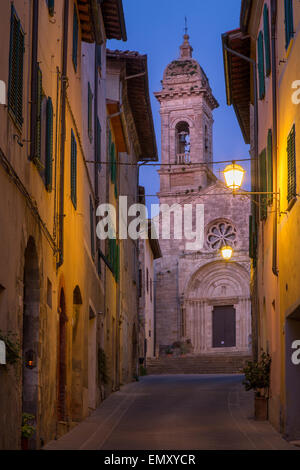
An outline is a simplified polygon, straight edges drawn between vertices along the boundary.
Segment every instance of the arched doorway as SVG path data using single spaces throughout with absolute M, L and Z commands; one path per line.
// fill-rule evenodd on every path
M 206 264 L 196 271 L 188 281 L 183 299 L 182 310 L 182 324 L 183 340 L 191 343 L 195 354 L 219 352 L 239 352 L 246 355 L 250 349 L 249 338 L 251 334 L 251 312 L 249 278 L 249 273 L 238 263 L 227 264 L 221 261 Z
M 40 298 L 40 286 L 38 260 L 38 256 L 34 239 L 30 236 L 25 251 L 24 277 L 23 312 L 22 356 L 22 415 L 27 414 L 35 417 L 30 420 L 30 424 L 37 427 L 38 411 L 38 383 L 39 379 L 38 356 L 39 330 Z M 37 445 L 37 432 L 30 439 L 28 444 L 30 449 L 35 449 Z
M 137 335 L 136 326 L 134 323 L 132 333 L 132 375 L 134 379 L 137 375 L 138 369 L 137 365 L 138 366 L 137 362 L 138 360 L 138 340 Z
M 67 330 L 67 322 L 66 307 L 64 290 L 61 289 L 59 301 L 59 319 L 58 342 L 58 397 L 57 412 L 59 421 L 66 421 L 66 352 Z
M 72 394 L 71 405 L 72 421 L 78 421 L 82 419 L 83 405 L 82 389 L 83 385 L 83 360 L 84 336 L 83 338 L 84 330 L 84 324 L 82 312 L 82 298 L 79 286 L 77 285 L 73 292 L 73 306 L 72 329 Z

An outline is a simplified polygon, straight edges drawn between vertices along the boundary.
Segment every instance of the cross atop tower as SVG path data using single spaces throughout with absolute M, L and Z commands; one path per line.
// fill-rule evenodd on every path
M 188 31 L 187 22 L 187 18 L 185 15 L 185 25 L 184 32 L 185 30 L 185 35 L 187 35 Z
M 184 31 L 185 33 L 183 37 L 184 38 L 184 42 L 183 43 L 180 47 L 180 58 L 184 59 L 191 58 L 192 58 L 192 54 L 193 50 L 192 46 L 189 43 L 189 39 L 187 23 L 187 17 L 185 17 L 185 26 Z

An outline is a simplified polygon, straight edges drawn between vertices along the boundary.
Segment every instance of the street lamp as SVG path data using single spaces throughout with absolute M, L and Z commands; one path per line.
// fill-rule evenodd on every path
M 231 246 L 225 245 L 221 248 L 221 254 L 223 258 L 225 261 L 229 261 L 231 258 L 233 254 L 233 248 Z
M 233 160 L 232 164 L 228 165 L 223 172 L 225 180 L 227 187 L 233 190 L 241 189 L 240 188 L 241 186 L 244 178 L 245 170 L 239 165 L 237 165 Z

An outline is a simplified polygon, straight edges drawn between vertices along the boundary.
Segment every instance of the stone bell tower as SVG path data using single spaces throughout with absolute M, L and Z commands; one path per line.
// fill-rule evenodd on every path
M 219 106 L 213 95 L 207 78 L 204 71 L 196 60 L 191 57 L 193 49 L 189 42 L 189 36 L 185 33 L 183 43 L 180 47 L 180 54 L 179 58 L 171 62 L 165 69 L 162 82 L 162 90 L 154 94 L 160 103 L 162 151 L 162 163 L 171 166 L 162 166 L 160 172 L 160 196 L 187 188 L 197 190 L 204 188 L 214 179 L 210 168 L 213 156 L 212 141 L 212 134 L 213 122 L 212 111 Z M 181 165 L 185 165 L 184 175 Z M 173 164 L 180 164 L 180 167 L 174 167 Z
M 241 355 L 241 361 L 249 353 L 251 333 L 250 298 L 249 283 L 250 261 L 248 255 L 248 226 L 250 203 L 246 196 L 236 198 L 212 172 L 213 154 L 213 110 L 219 106 L 214 97 L 205 73 L 197 61 L 192 58 L 192 50 L 187 32 L 180 48 L 179 58 L 171 62 L 164 71 L 161 91 L 154 93 L 160 104 L 162 151 L 161 157 L 159 201 L 165 205 L 163 211 L 168 214 L 174 231 L 167 236 L 158 230 L 162 257 L 155 261 L 155 279 L 156 351 L 163 355 L 171 348 L 174 354 L 209 355 Z M 195 205 L 202 204 L 204 209 L 204 243 L 202 248 L 193 250 L 187 247 L 184 238 L 175 236 L 175 210 L 185 204 Z M 234 254 L 230 263 L 223 260 L 219 251 L 224 244 L 230 244 L 234 249 Z M 176 218 L 176 229 L 181 226 Z

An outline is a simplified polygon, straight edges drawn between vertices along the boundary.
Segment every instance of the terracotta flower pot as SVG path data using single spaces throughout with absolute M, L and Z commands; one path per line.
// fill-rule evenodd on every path
M 24 437 L 22 437 L 21 440 L 21 449 L 24 450 L 28 450 L 29 448 L 29 442 L 28 438 Z
M 266 421 L 268 418 L 268 398 L 262 397 L 257 397 L 256 395 L 255 400 L 255 419 L 259 421 Z

